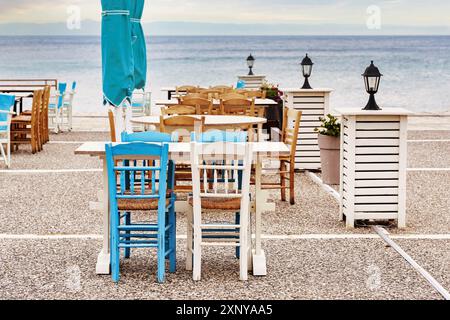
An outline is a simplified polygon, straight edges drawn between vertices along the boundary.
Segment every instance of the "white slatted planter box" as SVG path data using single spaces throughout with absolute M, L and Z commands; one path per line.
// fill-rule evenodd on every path
M 257 76 L 259 75 L 251 76 L 247 75 L 245 76 L 238 76 L 238 80 L 244 81 L 245 83 L 245 89 L 252 89 L 257 90 L 261 89 L 262 86 L 266 78 L 266 76 Z
M 332 89 L 311 89 L 313 90 L 281 88 L 280 90 L 284 93 L 284 106 L 290 108 L 302 111 L 302 118 L 300 126 L 299 137 L 297 144 L 296 163 L 296 169 L 305 170 L 320 170 L 321 166 L 320 155 L 318 152 L 311 153 L 311 151 L 319 151 L 317 134 L 313 129 L 320 127 L 321 123 L 318 117 L 323 117 L 330 112 L 329 102 Z M 317 148 L 310 149 L 314 146 Z
M 335 111 L 342 115 L 341 150 L 341 218 L 346 220 L 347 227 L 353 228 L 356 220 L 384 220 L 388 219 L 397 220 L 399 229 L 406 227 L 406 176 L 407 154 L 407 117 L 411 113 L 404 109 L 389 108 L 378 111 L 364 111 L 360 109 L 342 108 Z

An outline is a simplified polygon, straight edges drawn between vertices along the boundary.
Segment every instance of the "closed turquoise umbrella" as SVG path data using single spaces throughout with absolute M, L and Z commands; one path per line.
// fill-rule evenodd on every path
M 102 55 L 103 77 L 103 87 L 104 103 L 116 106 L 121 106 L 126 101 L 130 102 L 132 93 L 134 89 L 134 64 L 132 42 L 132 30 L 130 18 L 131 3 L 137 0 L 102 0 Z
M 144 89 L 146 82 L 147 68 L 146 44 L 143 29 L 141 24 L 141 20 L 144 8 L 145 0 L 133 0 L 131 4 L 130 16 L 132 35 L 132 45 L 134 61 L 134 85 L 135 89 Z

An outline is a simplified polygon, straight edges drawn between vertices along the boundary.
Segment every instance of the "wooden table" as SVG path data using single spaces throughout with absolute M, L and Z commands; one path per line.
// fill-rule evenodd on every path
M 247 129 L 249 125 L 257 125 L 258 129 L 258 141 L 262 141 L 262 133 L 263 125 L 267 122 L 266 118 L 246 116 L 217 115 L 216 115 L 205 115 L 205 122 L 204 126 L 209 130 L 216 129 L 220 130 L 233 129 L 238 128 Z M 132 119 L 131 122 L 135 124 L 143 124 L 147 126 L 152 125 L 159 127 L 160 123 L 160 116 L 149 116 L 147 117 L 141 117 Z M 197 116 L 194 115 L 190 117 L 193 117 L 200 119 L 201 116 Z
M 257 276 L 264 276 L 267 274 L 265 253 L 262 249 L 261 238 L 262 224 L 262 213 L 266 211 L 275 211 L 275 203 L 268 203 L 268 190 L 262 190 L 261 182 L 262 170 L 262 159 L 267 158 L 276 158 L 289 155 L 289 149 L 284 143 L 278 142 L 256 142 L 252 143 L 254 154 L 254 161 L 256 169 L 255 174 L 255 181 L 256 191 L 253 206 L 253 211 L 255 214 L 255 240 L 253 253 L 252 257 L 253 261 L 253 274 Z M 96 268 L 96 274 L 110 274 L 110 223 L 109 200 L 107 165 L 105 157 L 105 144 L 109 142 L 86 142 L 74 152 L 78 155 L 87 155 L 100 158 L 103 162 L 103 195 L 102 200 L 103 222 L 103 248 L 98 257 Z M 170 158 L 175 161 L 190 161 L 190 143 L 169 143 L 169 150 Z M 177 211 L 184 211 L 187 207 L 186 201 L 182 202 L 177 202 Z
M 18 89 L 10 88 L 12 89 L 6 88 L 0 88 L 0 93 L 10 94 L 20 94 L 20 96 L 16 95 L 16 98 L 13 110 L 15 114 L 19 115 L 22 113 L 23 109 L 23 99 L 26 98 L 32 98 L 33 96 L 34 91 L 38 89 Z M 19 104 L 19 110 L 17 110 L 17 104 Z

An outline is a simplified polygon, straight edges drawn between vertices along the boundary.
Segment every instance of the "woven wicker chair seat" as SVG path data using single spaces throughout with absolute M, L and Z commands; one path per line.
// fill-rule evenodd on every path
M 202 209 L 211 210 L 231 210 L 240 211 L 241 205 L 241 198 L 231 198 L 227 199 L 223 198 L 202 198 L 201 201 L 201 205 Z M 193 206 L 193 199 L 194 198 L 190 197 L 188 203 L 189 201 L 189 205 Z
M 118 202 L 118 209 L 121 211 L 136 211 L 157 210 L 158 208 L 158 203 L 159 199 L 119 199 Z M 166 199 L 166 206 L 170 204 L 170 199 Z
M 159 199 L 118 199 L 118 211 L 136 211 L 157 210 L 158 208 L 158 203 Z M 173 192 L 172 190 L 168 190 L 166 194 L 166 206 L 168 206 L 170 202 L 170 198 Z M 130 192 L 125 192 L 125 195 L 130 195 Z

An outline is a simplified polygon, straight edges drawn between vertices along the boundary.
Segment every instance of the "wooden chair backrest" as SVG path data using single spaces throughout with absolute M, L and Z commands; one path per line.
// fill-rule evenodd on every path
M 117 142 L 116 136 L 115 121 L 114 114 L 112 110 L 109 110 L 108 112 L 109 124 L 110 128 L 110 132 L 111 142 Z
M 179 136 L 179 142 L 190 141 L 191 133 L 195 132 L 196 136 L 202 134 L 204 128 L 205 120 L 203 116 L 199 117 L 195 117 L 187 115 L 182 115 L 167 117 L 160 115 L 160 132 L 165 133 L 172 134 L 173 132 L 177 132 Z
M 179 96 L 192 93 L 196 93 L 198 91 L 198 87 L 196 86 L 189 85 L 186 85 L 182 86 L 176 87 L 176 95 Z
M 231 98 L 233 99 L 222 100 L 221 103 L 221 114 L 224 115 L 240 115 L 255 116 L 255 101 L 253 100 L 249 100 L 245 98 L 244 99 L 240 98 Z
M 195 107 L 196 111 L 196 114 L 201 115 L 205 115 L 212 114 L 213 105 L 212 101 L 207 99 L 201 98 L 197 98 L 185 97 L 182 101 L 183 106 L 184 105 L 191 106 Z
M 239 99 L 247 99 L 246 95 L 240 93 L 234 92 L 231 92 L 227 93 L 221 94 L 219 98 L 222 100 Z
M 179 104 L 181 105 L 174 105 L 163 107 L 161 107 L 161 114 L 164 115 L 195 115 L 196 113 L 196 107 L 192 105 L 183 105 Z
M 239 143 L 221 142 L 201 144 L 195 142 L 191 142 L 191 163 L 193 187 L 194 206 L 201 206 L 202 201 L 208 201 L 208 198 L 223 198 L 223 202 L 231 198 L 241 198 L 241 209 L 248 210 L 249 200 L 250 181 L 252 162 L 252 153 L 251 144 L 245 143 Z
M 300 125 L 302 113 L 301 111 L 285 107 L 283 111 L 283 121 L 282 138 L 282 142 L 289 146 L 290 150 L 290 155 L 291 161 L 295 161 L 295 156 L 297 144 Z
M 235 92 L 235 93 L 243 95 L 248 98 L 254 98 L 265 99 L 266 97 L 266 91 L 262 90 L 252 90 L 241 89 L 233 91 Z
M 39 130 L 40 116 L 43 106 L 43 96 L 44 90 L 35 90 L 33 94 L 32 110 L 31 117 L 31 128 L 32 134 L 36 137 L 40 136 L 39 135 Z
M 187 95 L 181 96 L 180 95 L 179 100 L 181 104 L 183 100 L 188 99 L 195 99 L 199 98 L 204 99 L 208 99 L 208 94 L 205 94 L 200 91 L 199 92 L 187 94 Z
M 214 90 L 221 91 L 221 93 L 233 92 L 232 91 L 234 90 L 233 86 L 219 85 L 211 87 L 210 86 L 210 90 Z
M 207 99 L 218 99 L 221 94 L 223 93 L 223 90 L 215 89 L 203 89 L 198 92 L 206 96 Z
M 44 142 L 48 142 L 49 139 L 48 134 L 49 136 L 48 121 L 48 109 L 50 101 L 50 97 L 51 87 L 47 85 L 44 89 L 43 96 L 43 105 L 41 117 L 41 130 L 43 141 Z

